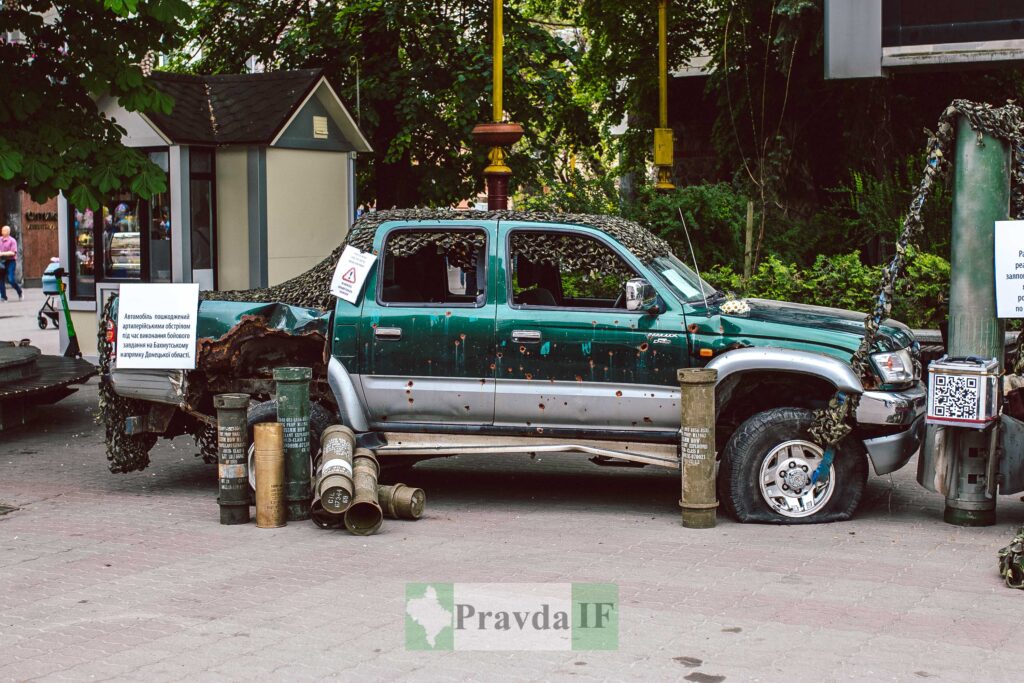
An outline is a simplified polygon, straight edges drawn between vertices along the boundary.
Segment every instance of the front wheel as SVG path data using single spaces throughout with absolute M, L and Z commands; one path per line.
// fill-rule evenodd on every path
M 849 520 L 857 508 L 865 488 L 868 469 L 866 453 L 859 441 L 848 437 L 838 444 L 828 478 L 811 483 L 811 476 L 823 460 L 823 449 L 813 441 L 808 431 L 814 421 L 812 410 L 793 408 L 776 408 L 756 414 L 745 421 L 729 440 L 722 459 L 718 483 L 719 498 L 727 512 L 741 522 L 788 524 L 804 524 Z

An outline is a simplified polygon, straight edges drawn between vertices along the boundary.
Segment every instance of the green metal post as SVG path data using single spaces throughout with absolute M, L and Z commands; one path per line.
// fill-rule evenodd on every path
M 249 486 L 247 468 L 248 447 L 247 432 L 247 410 L 249 402 L 249 395 L 241 393 L 228 393 L 214 396 L 214 403 L 217 413 L 218 470 L 220 517 L 220 524 L 244 524 L 250 522 L 249 499 Z
M 311 368 L 301 367 L 275 368 L 273 375 L 276 385 L 278 421 L 283 426 L 284 436 L 285 466 L 287 521 L 309 520 L 312 497 L 311 485 L 309 425 L 310 408 L 309 395 L 309 384 L 312 374 Z
M 994 259 L 994 222 L 1008 219 L 1010 194 L 1010 157 L 1007 142 L 972 130 L 965 117 L 958 121 L 953 198 L 950 305 L 949 309 L 948 354 L 953 357 L 970 355 L 998 359 L 1002 370 L 1004 352 L 1004 326 L 996 314 Z M 965 526 L 983 526 L 995 524 L 995 496 L 987 492 L 986 458 L 995 456 L 988 452 L 989 435 L 970 430 L 954 429 L 952 442 L 955 473 L 947 494 L 944 518 L 947 523 Z

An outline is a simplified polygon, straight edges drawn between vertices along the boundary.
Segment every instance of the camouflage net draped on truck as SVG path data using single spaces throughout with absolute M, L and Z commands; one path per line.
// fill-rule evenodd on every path
M 353 224 L 345 243 L 336 248 L 329 256 L 305 273 L 274 287 L 246 290 L 201 292 L 201 300 L 242 301 L 267 303 L 278 302 L 315 309 L 326 310 L 333 305 L 329 289 L 336 265 L 345 246 L 350 245 L 364 251 L 371 251 L 377 230 L 383 223 L 391 221 L 431 221 L 439 224 L 452 223 L 471 225 L 473 221 L 488 221 L 492 220 L 546 222 L 558 225 L 582 225 L 592 227 L 612 236 L 644 261 L 672 253 L 667 243 L 636 223 L 617 217 L 580 214 L 532 213 L 509 211 L 463 211 L 440 209 L 412 209 L 373 212 L 365 214 Z
M 96 422 L 105 426 L 106 452 L 110 471 L 114 473 L 124 473 L 143 470 L 149 465 L 149 453 L 157 439 L 157 434 L 128 435 L 125 431 L 125 418 L 142 413 L 146 407 L 144 402 L 119 396 L 114 392 L 109 380 L 111 343 L 107 340 L 106 327 L 116 296 L 110 296 L 104 304 L 98 335 L 98 355 L 100 366 L 99 403 Z

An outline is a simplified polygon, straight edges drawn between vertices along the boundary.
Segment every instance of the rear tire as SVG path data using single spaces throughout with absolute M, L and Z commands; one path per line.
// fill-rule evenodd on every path
M 808 431 L 814 422 L 812 410 L 796 408 L 776 408 L 756 414 L 747 419 L 731 437 L 725 449 L 719 471 L 718 488 L 719 499 L 728 513 L 742 523 L 809 524 L 848 520 L 853 515 L 862 497 L 868 472 L 866 452 L 862 444 L 849 436 L 837 445 L 828 481 L 811 484 L 809 478 L 821 460 L 822 450 L 813 440 Z

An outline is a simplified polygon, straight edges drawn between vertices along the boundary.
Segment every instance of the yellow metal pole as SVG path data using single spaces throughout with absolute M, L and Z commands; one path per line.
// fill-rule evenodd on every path
M 509 181 L 512 171 L 506 163 L 507 156 L 503 147 L 510 146 L 522 138 L 523 127 L 515 123 L 504 123 L 503 98 L 503 0 L 493 0 L 492 55 L 493 80 L 492 99 L 492 122 L 475 125 L 472 134 L 475 141 L 490 146 L 488 157 L 489 164 L 484 170 L 487 185 L 488 203 L 489 210 L 507 210 Z
M 502 100 L 503 76 L 503 0 L 493 0 L 493 82 L 492 115 L 493 122 L 497 123 L 503 121 L 503 104 Z
M 660 190 L 674 190 L 674 185 L 671 181 L 673 163 L 674 159 L 672 130 L 668 126 L 667 90 L 668 85 L 667 74 L 667 18 L 668 0 L 658 0 L 658 33 L 659 37 L 658 52 L 659 86 L 659 119 L 658 126 L 655 130 L 654 160 L 658 170 L 658 177 L 656 188 Z

